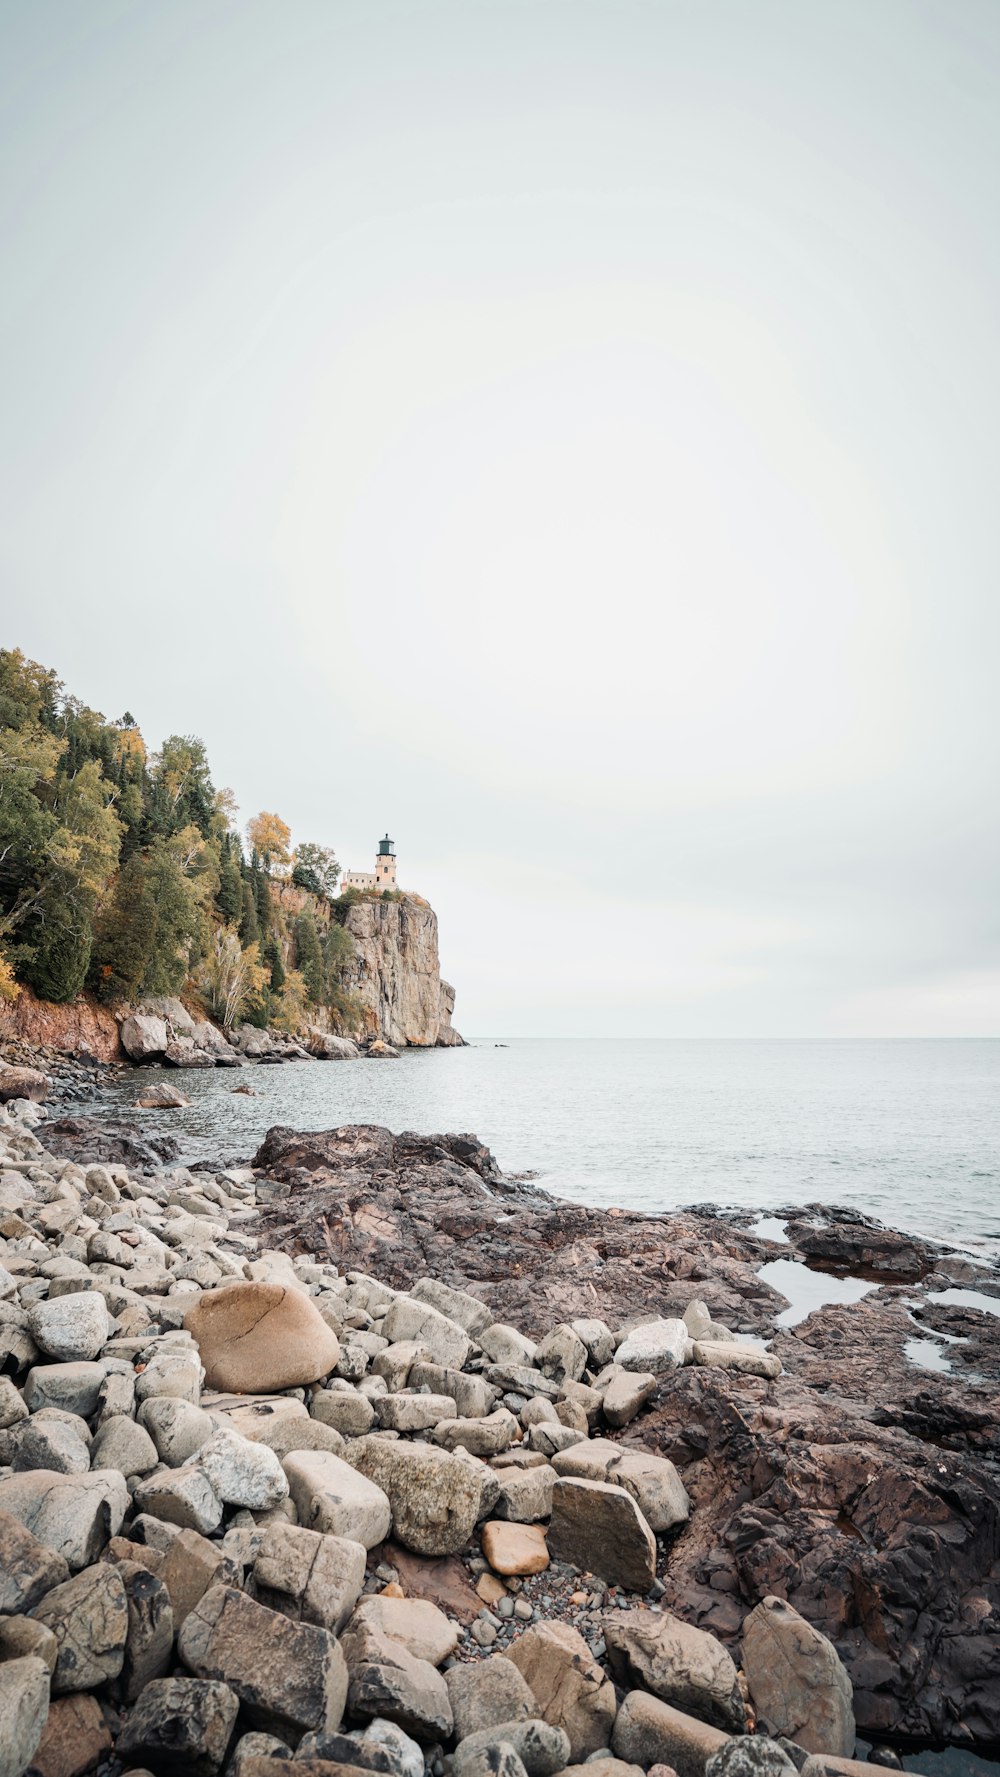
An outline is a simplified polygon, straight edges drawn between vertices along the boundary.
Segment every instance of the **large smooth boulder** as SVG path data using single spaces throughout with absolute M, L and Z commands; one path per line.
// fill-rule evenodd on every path
M 605 1439 L 585 1440 L 552 1455 L 552 1466 L 560 1477 L 599 1480 L 624 1489 L 631 1494 L 654 1533 L 661 1533 L 687 1520 L 690 1512 L 690 1501 L 674 1465 L 670 1460 L 641 1449 L 627 1448 Z
M 134 1108 L 149 1109 L 172 1109 L 185 1108 L 191 1104 L 191 1099 L 181 1091 L 165 1082 L 152 1082 L 143 1086 L 134 1102 Z
M 457 1552 L 468 1540 L 479 1516 L 485 1471 L 472 1461 L 425 1444 L 396 1442 L 370 1435 L 347 1446 L 347 1461 L 385 1493 L 391 1507 L 394 1536 L 406 1547 L 421 1555 L 439 1556 Z
M 93 1360 L 97 1357 L 110 1335 L 108 1310 L 103 1296 L 97 1290 L 83 1290 L 38 1302 L 29 1310 L 28 1321 L 30 1332 L 41 1352 L 50 1357 L 65 1361 Z
M 730 1732 L 744 1732 L 746 1723 L 736 1666 L 720 1640 L 668 1613 L 636 1610 L 607 1612 L 601 1622 L 612 1674 L 626 1689 L 643 1688 L 662 1700 Z
M 518 1668 L 536 1699 L 538 1715 L 545 1721 L 564 1730 L 569 1740 L 568 1762 L 580 1762 L 588 1758 L 591 1753 L 608 1746 L 616 1716 L 615 1688 L 594 1659 L 583 1637 L 565 1623 L 542 1623 L 529 1627 L 504 1655 Z
M 163 1057 L 170 1040 L 167 1024 L 164 1018 L 152 1014 L 134 1013 L 123 1021 L 120 1030 L 121 1044 L 130 1059 L 136 1062 L 152 1062 Z
M 253 1281 L 204 1293 L 183 1321 L 197 1343 L 206 1374 L 206 1387 L 232 1393 L 270 1393 L 320 1380 L 336 1367 L 340 1353 L 339 1340 L 305 1292 L 277 1283 Z
M 652 1531 L 632 1495 L 623 1488 L 582 1478 L 559 1478 L 554 1485 L 548 1547 L 552 1558 L 573 1564 L 627 1590 L 646 1594 L 656 1578 L 656 1543 Z M 524 1532 L 530 1527 L 518 1526 Z
M 340 1723 L 347 1695 L 347 1671 L 340 1645 L 328 1631 L 317 1626 L 292 1621 L 247 1598 L 233 1587 L 213 1586 L 185 1619 L 178 1638 L 178 1652 L 185 1666 L 197 1676 L 230 1684 L 255 1724 L 266 1730 L 290 1730 L 297 1735 L 311 1729 L 334 1730 Z
M 758 1717 L 773 1734 L 785 1736 L 811 1752 L 851 1758 L 856 1740 L 852 1682 L 831 1641 L 807 1622 L 788 1602 L 769 1595 L 744 1619 L 742 1656 L 749 1689 Z
M 391 1504 L 384 1489 L 356 1467 L 332 1453 L 321 1451 L 298 1451 L 286 1456 L 283 1466 L 300 1523 L 307 1527 L 360 1543 L 367 1549 L 373 1548 L 388 1535 L 392 1519 Z

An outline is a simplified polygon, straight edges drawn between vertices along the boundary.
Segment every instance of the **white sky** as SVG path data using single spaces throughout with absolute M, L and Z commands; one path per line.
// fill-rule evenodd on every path
M 1000 6 L 986 0 L 238 0 L 0 0 L 0 472 L 5 633 L 111 717 L 130 707 L 148 737 L 198 732 L 246 816 L 269 807 L 361 869 L 387 827 L 398 843 L 401 881 L 433 900 L 466 1034 L 968 1035 L 997 1033 L 998 489 L 1000 482 Z

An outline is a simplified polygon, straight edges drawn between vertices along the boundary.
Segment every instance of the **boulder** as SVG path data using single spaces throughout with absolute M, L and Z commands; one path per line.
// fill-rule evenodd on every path
M 534 1361 L 546 1377 L 561 1383 L 568 1381 L 578 1382 L 583 1375 L 588 1363 L 587 1346 L 568 1323 L 563 1323 L 548 1333 L 538 1345 L 534 1355 Z
M 423 1277 L 416 1282 L 409 1293 L 412 1300 L 429 1304 L 450 1320 L 464 1328 L 475 1339 L 494 1321 L 493 1311 L 484 1303 L 467 1292 L 451 1287 L 431 1277 Z
M 459 1746 L 452 1761 L 453 1777 L 528 1777 L 525 1768 L 510 1739 L 499 1737 L 499 1732 L 486 1740 L 471 1736 Z
M 69 1475 L 87 1473 L 91 1466 L 89 1446 L 85 1440 L 67 1420 L 47 1420 L 40 1414 L 23 1426 L 15 1429 L 16 1445 L 13 1452 L 12 1468 L 16 1472 L 42 1469 Z M 85 1421 L 79 1420 L 77 1424 L 86 1433 Z
M 163 1579 L 138 1562 L 123 1561 L 118 1568 L 125 1586 L 128 1620 L 124 1658 L 116 1690 L 124 1702 L 132 1703 L 140 1696 L 147 1684 L 166 1675 L 170 1665 L 173 1647 L 174 1621 L 169 1589 Z
M 36 1303 L 29 1311 L 28 1319 L 29 1329 L 40 1351 L 46 1355 L 64 1361 L 92 1360 L 97 1357 L 110 1335 L 108 1310 L 103 1296 L 97 1290 L 82 1290 Z
M 475 1462 L 428 1445 L 391 1442 L 372 1434 L 348 1446 L 347 1457 L 352 1466 L 384 1492 L 391 1508 L 394 1537 L 406 1547 L 421 1555 L 446 1555 L 460 1550 L 468 1540 L 479 1516 L 484 1473 Z
M 271 1510 L 288 1497 L 289 1486 L 278 1456 L 264 1443 L 250 1440 L 227 1428 L 218 1432 L 198 1449 L 196 1461 L 207 1477 L 217 1497 L 225 1504 L 256 1510 Z
M 137 1485 L 134 1494 L 134 1503 L 137 1509 L 167 1523 L 208 1535 L 220 1525 L 223 1514 L 223 1506 L 204 1471 L 193 1463 L 174 1469 L 161 1470 L 148 1476 Z
M 786 1736 L 810 1752 L 852 1758 L 856 1741 L 852 1684 L 833 1644 L 784 1600 L 769 1595 L 743 1620 L 742 1663 L 758 1718 L 772 1734 Z
M 329 1389 L 322 1389 L 314 1392 L 310 1405 L 310 1415 L 315 1421 L 334 1430 L 344 1438 L 362 1437 L 371 1429 L 375 1419 L 375 1409 L 370 1401 L 352 1389 L 346 1389 L 342 1392 Z
M 538 1713 L 545 1722 L 564 1729 L 570 1743 L 566 1763 L 586 1760 L 591 1753 L 609 1745 L 616 1716 L 616 1699 L 613 1685 L 596 1662 L 582 1636 L 566 1624 L 542 1623 L 530 1626 L 504 1655 L 518 1668 L 535 1697 Z
M 490 1413 L 496 1398 L 494 1391 L 483 1377 L 419 1359 L 410 1366 L 407 1384 L 413 1388 L 427 1387 L 434 1393 L 448 1395 L 455 1401 L 458 1418 L 482 1419 Z
M 28 1373 L 24 1388 L 24 1400 L 32 1414 L 50 1406 L 87 1419 L 98 1409 L 106 1374 L 102 1363 L 81 1361 L 34 1367 Z
M 350 1628 L 372 1628 L 400 1643 L 413 1655 L 439 1667 L 455 1650 L 459 1641 L 458 1628 L 431 1601 L 376 1595 L 364 1598 L 358 1605 L 351 1620 Z
M 316 1451 L 294 1452 L 284 1459 L 283 1466 L 301 1525 L 362 1544 L 367 1549 L 373 1548 L 388 1535 L 392 1521 L 392 1509 L 385 1490 L 356 1466 L 331 1453 Z M 348 1447 L 352 1455 L 368 1441 L 363 1439 Z
M 349 1618 L 361 1594 L 366 1570 L 366 1548 L 359 1542 L 276 1521 L 265 1528 L 252 1570 L 254 1594 L 260 1602 L 290 1618 L 312 1623 L 338 1634 Z
M 178 1089 L 164 1082 L 149 1083 L 142 1087 L 137 1097 L 133 1102 L 134 1108 L 149 1109 L 170 1109 L 185 1108 L 191 1104 L 191 1099 Z
M 657 1377 L 650 1372 L 630 1372 L 615 1366 L 602 1398 L 602 1413 L 608 1424 L 618 1429 L 631 1422 L 659 1385 Z
M 412 1342 L 422 1347 L 430 1359 L 444 1366 L 461 1370 L 470 1355 L 471 1343 L 464 1327 L 428 1303 L 406 1295 L 395 1298 L 387 1311 L 382 1333 L 389 1342 Z
M 454 1421 L 456 1416 L 455 1401 L 449 1396 L 438 1396 L 431 1394 L 389 1394 L 378 1397 L 376 1409 L 381 1427 L 398 1430 L 402 1433 L 429 1431 L 445 1420 Z
M 453 1724 L 446 1682 L 429 1661 L 412 1655 L 404 1645 L 368 1623 L 350 1627 L 340 1640 L 349 1671 L 348 1709 L 352 1718 L 363 1720 L 388 1719 L 423 1743 L 434 1743 L 451 1737 Z
M 83 1693 L 72 1693 L 52 1700 L 41 1737 L 25 1777 L 76 1777 L 97 1767 L 112 1749 L 112 1736 L 97 1698 Z
M 51 1083 L 48 1077 L 38 1069 L 24 1066 L 10 1066 L 0 1063 L 0 1104 L 22 1099 L 36 1103 L 44 1102 L 48 1095 Z
M 502 1655 L 496 1654 L 479 1661 L 455 1664 L 445 1675 L 454 1719 L 455 1738 L 459 1741 L 475 1731 L 494 1728 L 500 1724 L 528 1719 L 534 1716 L 538 1706 L 532 1690 L 517 1667 Z
M 237 1284 L 203 1294 L 183 1322 L 196 1341 L 206 1373 L 206 1385 L 210 1388 L 235 1392 L 269 1393 L 317 1381 L 332 1371 L 341 1352 L 337 1337 L 305 1292 L 280 1284 L 257 1281 Z
M 492 1520 L 484 1524 L 482 1532 L 483 1553 L 494 1572 L 508 1576 L 537 1574 L 548 1569 L 550 1557 L 545 1532 L 536 1525 L 504 1520 Z
M 684 1364 L 690 1356 L 691 1339 L 683 1320 L 667 1318 L 651 1321 L 634 1328 L 617 1348 L 614 1361 L 625 1370 L 649 1372 L 659 1375 Z
M 94 1563 L 110 1537 L 118 1534 L 128 1507 L 128 1494 L 123 1476 L 111 1470 L 95 1470 L 86 1475 L 65 1475 L 39 1470 L 0 1480 L 0 1512 L 14 1517 L 42 1543 L 64 1558 L 72 1572 Z
M 737 1341 L 724 1342 L 695 1339 L 692 1346 L 692 1361 L 696 1364 L 722 1367 L 740 1373 L 774 1379 L 782 1374 L 782 1365 L 777 1355 Z
M 65 1581 L 70 1576 L 66 1559 L 31 1533 L 19 1519 L 5 1510 L 0 1512 L 0 1613 L 13 1615 L 29 1611 L 54 1587 Z
M 157 1466 L 159 1459 L 153 1440 L 143 1426 L 125 1415 L 115 1415 L 100 1427 L 94 1439 L 90 1454 L 94 1468 L 113 1469 L 125 1476 L 145 1476 Z
M 570 1562 L 632 1592 L 648 1593 L 656 1576 L 656 1540 L 633 1496 L 622 1487 L 580 1478 L 559 1478 L 554 1485 L 548 1548 L 555 1559 Z
M 556 1475 L 551 1465 L 543 1462 L 538 1466 L 526 1469 L 515 1467 L 496 1468 L 493 1472 L 498 1484 L 498 1494 L 493 1510 L 497 1518 L 504 1518 L 527 1525 L 551 1517 L 553 1492 Z
M 704 1777 L 707 1761 L 721 1748 L 730 1744 L 730 1737 L 722 1731 L 640 1690 L 633 1690 L 626 1696 L 616 1719 L 610 1741 L 611 1749 L 618 1759 L 639 1765 L 645 1770 L 661 1765 L 671 1768 L 680 1777 Z
M 169 1593 L 175 1629 L 179 1630 L 186 1617 L 212 1585 L 236 1583 L 237 1571 L 220 1544 L 211 1541 L 192 1529 L 183 1529 L 173 1534 L 160 1573 Z
M 150 1014 L 134 1013 L 123 1021 L 120 1030 L 121 1044 L 129 1058 L 136 1062 L 152 1062 L 162 1057 L 170 1040 L 167 1024 L 164 1018 Z
M 493 1728 L 483 1728 L 473 1732 L 462 1741 L 455 1762 L 456 1775 L 466 1771 L 480 1753 L 488 1754 L 491 1746 L 499 1742 L 512 1746 L 528 1777 L 549 1777 L 565 1768 L 569 1757 L 569 1740 L 563 1729 L 536 1718 L 516 1719 Z
M 640 1449 L 623 1447 L 609 1440 L 595 1439 L 576 1443 L 572 1448 L 556 1452 L 552 1458 L 552 1466 L 560 1477 L 600 1480 L 625 1489 L 634 1498 L 651 1529 L 659 1534 L 689 1519 L 690 1501 L 674 1465 L 670 1460 Z
M 22 1777 L 40 1742 L 49 1708 L 50 1692 L 50 1674 L 46 1663 L 34 1654 L 0 1663 L 0 1777 Z
M 253 1601 L 232 1587 L 212 1586 L 187 1617 L 178 1636 L 178 1652 L 183 1663 L 200 1678 L 216 1679 L 231 1686 L 253 1722 L 267 1731 L 302 1733 L 310 1729 L 334 1729 L 342 1718 L 347 1692 L 347 1669 L 339 1643 L 324 1628 L 292 1621 Z
M 156 1396 L 145 1400 L 138 1409 L 137 1422 L 150 1436 L 160 1459 L 172 1467 L 180 1467 L 188 1463 L 195 1454 L 214 1435 L 215 1425 L 208 1412 L 190 1402 L 171 1396 Z
M 606 1643 L 608 1662 L 615 1679 L 627 1689 L 642 1688 L 676 1707 L 733 1734 L 745 1731 L 746 1721 L 736 1667 L 720 1641 L 667 1612 L 636 1610 L 607 1612 L 602 1619 L 602 1632 Z
M 182 1677 L 163 1678 L 150 1682 L 129 1717 L 119 1737 L 116 1750 L 127 1765 L 146 1764 L 162 1777 L 214 1777 L 223 1764 L 239 1708 L 239 1697 L 225 1682 Z
M 756 1734 L 732 1739 L 710 1756 L 705 1765 L 705 1777 L 792 1777 L 798 1766 L 781 1745 L 764 1735 Z
M 32 1613 L 35 1620 L 52 1631 L 58 1644 L 57 1662 L 52 1678 L 53 1695 L 91 1690 L 121 1673 L 128 1629 L 128 1613 L 125 1586 L 117 1565 L 100 1563 L 86 1569 L 50 1591 Z

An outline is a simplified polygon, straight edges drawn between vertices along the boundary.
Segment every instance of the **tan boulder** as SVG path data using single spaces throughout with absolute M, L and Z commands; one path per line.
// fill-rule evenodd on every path
M 737 1668 L 718 1638 L 683 1621 L 671 1613 L 639 1609 L 610 1611 L 603 1616 L 602 1625 L 611 1673 L 625 1689 L 642 1688 L 668 1703 L 722 1729 L 736 1733 L 745 1732 L 746 1718 L 739 1687 Z
M 850 1758 L 856 1748 L 852 1682 L 833 1644 L 801 1616 L 789 1603 L 775 1596 L 767 1596 L 746 1618 L 743 1625 L 743 1665 L 754 1706 L 769 1732 L 793 1739 L 810 1753 Z
M 529 1575 L 543 1572 L 549 1565 L 549 1555 L 544 1531 L 541 1527 L 507 1520 L 492 1520 L 483 1525 L 482 1538 L 483 1553 L 494 1572 L 505 1575 Z
M 235 1392 L 269 1393 L 317 1381 L 328 1374 L 338 1362 L 340 1351 L 338 1337 L 326 1323 L 309 1297 L 299 1290 L 282 1284 L 258 1281 L 236 1284 L 203 1294 L 183 1322 L 196 1341 L 205 1370 L 207 1388 Z
M 581 1634 L 562 1623 L 540 1623 L 529 1627 L 504 1656 L 518 1668 L 535 1697 L 540 1717 L 553 1726 L 562 1727 L 569 1738 L 571 1763 L 586 1761 L 590 1754 L 609 1745 L 617 1711 L 614 1686 L 594 1659 Z

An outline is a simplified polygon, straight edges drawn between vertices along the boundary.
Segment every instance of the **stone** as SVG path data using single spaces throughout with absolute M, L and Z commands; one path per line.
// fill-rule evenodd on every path
M 311 1729 L 334 1729 L 342 1718 L 347 1692 L 347 1671 L 341 1646 L 324 1628 L 290 1620 L 247 1598 L 233 1587 L 213 1586 L 188 1615 L 178 1635 L 178 1653 L 185 1666 L 201 1678 L 218 1679 L 232 1686 L 252 1721 L 267 1731 L 291 1730 L 296 1735 Z
M 47 1421 L 38 1415 L 25 1425 L 16 1429 L 17 1443 L 13 1458 L 12 1467 L 15 1473 L 41 1469 L 68 1475 L 88 1473 L 91 1465 L 90 1449 L 84 1439 L 64 1421 Z M 80 1421 L 81 1428 L 86 1431 L 85 1423 Z
M 337 1337 L 304 1291 L 278 1283 L 254 1281 L 204 1293 L 185 1318 L 184 1324 L 198 1345 L 209 1388 L 239 1392 L 269 1393 L 317 1381 L 331 1372 L 339 1360 L 340 1346 Z
M 509 1448 L 517 1431 L 517 1421 L 507 1409 L 501 1407 L 484 1417 L 468 1418 L 449 1418 L 436 1426 L 433 1435 L 435 1443 L 446 1449 L 463 1448 L 478 1457 L 485 1458 L 497 1455 Z
M 600 1621 L 612 1676 L 626 1689 L 642 1688 L 670 1704 L 717 1727 L 737 1734 L 746 1731 L 746 1720 L 736 1666 L 718 1638 L 692 1626 L 667 1611 L 632 1610 L 607 1612 Z
M 705 1777 L 790 1777 L 797 1771 L 797 1766 L 778 1743 L 764 1735 L 756 1734 L 732 1739 L 710 1756 L 705 1765 Z
M 310 1405 L 310 1414 L 313 1419 L 335 1431 L 345 1438 L 363 1437 L 371 1428 L 375 1420 L 375 1408 L 368 1399 L 352 1390 L 341 1392 L 330 1390 L 318 1390 L 313 1396 Z
M 95 1290 L 84 1290 L 36 1303 L 28 1313 L 29 1329 L 40 1351 L 46 1355 L 64 1361 L 92 1360 L 97 1357 L 110 1336 L 108 1311 L 103 1296 Z
M 184 1677 L 162 1677 L 149 1684 L 132 1711 L 117 1742 L 117 1754 L 128 1764 L 145 1763 L 160 1777 L 213 1777 L 222 1767 L 239 1710 L 239 1698 L 225 1682 Z
M 40 1070 L 24 1066 L 11 1066 L 4 1063 L 0 1067 L 0 1103 L 7 1103 L 16 1100 L 25 1100 L 35 1103 L 43 1103 L 48 1096 L 51 1083 L 48 1077 Z
M 97 1766 L 112 1749 L 112 1737 L 99 1703 L 93 1696 L 78 1693 L 52 1699 L 38 1746 L 27 1769 L 26 1777 L 80 1777 Z
M 557 1423 L 539 1422 L 533 1425 L 529 1434 L 532 1448 L 537 1450 L 547 1458 L 551 1457 L 586 1441 L 586 1430 L 562 1424 L 557 1418 Z
M 488 1754 L 491 1747 L 497 1743 L 511 1745 L 528 1777 L 553 1777 L 554 1773 L 564 1769 L 569 1759 L 569 1738 L 563 1729 L 536 1718 L 517 1718 L 493 1727 L 482 1727 L 470 1733 L 462 1740 L 454 1762 L 455 1777 L 460 1777 L 481 1754 Z
M 24 1400 L 32 1415 L 45 1407 L 55 1407 L 87 1419 L 97 1410 L 106 1372 L 101 1363 L 80 1361 L 33 1367 L 29 1372 L 24 1386 Z
M 402 1544 L 420 1555 L 442 1555 L 456 1552 L 468 1541 L 479 1515 L 484 1473 L 474 1461 L 427 1445 L 392 1442 L 371 1434 L 347 1447 L 348 1462 L 384 1492 L 391 1508 L 393 1535 Z
M 479 1343 L 484 1353 L 495 1365 L 521 1367 L 529 1367 L 533 1364 L 536 1348 L 535 1343 L 516 1328 L 500 1323 L 493 1323 L 479 1337 Z
M 430 1662 L 413 1655 L 403 1644 L 370 1625 L 359 1624 L 346 1630 L 341 1642 L 349 1673 L 348 1708 L 352 1719 L 386 1718 L 423 1743 L 441 1741 L 451 1736 L 453 1723 L 446 1682 Z
M 29 1611 L 51 1589 L 69 1578 L 69 1568 L 63 1556 L 33 1535 L 20 1519 L 5 1511 L 0 1511 L 0 1613 L 13 1614 Z
M 128 1629 L 128 1612 L 125 1586 L 118 1566 L 101 1562 L 82 1571 L 50 1591 L 32 1613 L 35 1619 L 53 1632 L 59 1648 L 51 1686 L 53 1695 L 94 1689 L 121 1672 Z
M 185 1350 L 167 1350 L 155 1351 L 135 1381 L 136 1400 L 141 1403 L 153 1397 L 175 1398 L 193 1405 L 198 1404 L 204 1374 L 195 1349 Z
M 219 1543 L 211 1541 L 192 1529 L 182 1529 L 174 1534 L 163 1561 L 161 1576 L 169 1592 L 175 1630 L 179 1630 L 186 1617 L 212 1585 L 236 1583 L 236 1570 Z
M 774 1379 L 782 1374 L 782 1365 L 777 1355 L 740 1342 L 721 1342 L 696 1339 L 692 1346 L 692 1361 L 696 1364 L 722 1367 L 740 1373 Z
M 35 1655 L 29 1655 L 0 1664 L 0 1777 L 22 1777 L 40 1742 L 48 1713 L 50 1694 L 50 1675 L 46 1663 Z
M 246 1437 L 267 1446 L 281 1462 L 286 1456 L 297 1451 L 319 1450 L 334 1454 L 342 1454 L 345 1443 L 344 1437 L 330 1425 L 306 1416 L 280 1415 L 271 1423 L 243 1432 Z
M 394 1722 L 375 1718 L 359 1733 L 355 1731 L 350 1738 L 367 1759 L 382 1755 L 389 1757 L 395 1777 L 424 1777 L 424 1756 L 421 1747 Z
M 133 1013 L 123 1021 L 120 1030 L 121 1044 L 129 1058 L 136 1062 L 150 1062 L 162 1058 L 171 1038 L 164 1018 L 148 1014 Z
M 484 1378 L 445 1366 L 417 1359 L 409 1370 L 408 1383 L 411 1388 L 427 1387 L 434 1393 L 448 1395 L 454 1400 L 459 1418 L 481 1419 L 491 1412 L 496 1398 L 494 1390 Z
M 566 1767 L 562 1777 L 643 1777 L 642 1767 L 609 1756 L 598 1755 L 589 1757 L 585 1764 Z M 677 1777 L 670 1767 L 660 1765 L 652 1768 L 651 1777 Z
M 609 1440 L 595 1439 L 575 1444 L 571 1449 L 555 1453 L 551 1464 L 560 1477 L 600 1480 L 625 1489 L 634 1498 L 651 1529 L 659 1534 L 687 1521 L 690 1511 L 690 1502 L 673 1462 L 646 1450 L 624 1447 Z
M 550 1557 L 545 1532 L 536 1525 L 503 1520 L 492 1520 L 485 1523 L 482 1530 L 482 1544 L 484 1556 L 494 1571 L 507 1576 L 528 1575 L 539 1573 L 548 1569 Z
M 459 1746 L 452 1760 L 452 1769 L 456 1777 L 527 1777 L 525 1767 L 509 1739 L 494 1736 L 484 1741 L 474 1734 Z
M 152 1439 L 144 1427 L 125 1415 L 117 1415 L 105 1421 L 96 1434 L 91 1451 L 93 1467 L 116 1470 L 125 1476 L 145 1476 L 158 1465 L 159 1457 Z
M 412 1342 L 422 1347 L 431 1361 L 461 1370 L 470 1355 L 471 1342 L 463 1326 L 440 1312 L 430 1304 L 402 1294 L 392 1302 L 386 1314 L 383 1329 L 384 1337 L 391 1343 L 402 1341 Z
M 511 1468 L 496 1468 L 494 1473 L 499 1484 L 498 1495 L 493 1509 L 497 1517 L 527 1524 L 550 1518 L 552 1509 L 553 1490 L 556 1477 L 555 1471 L 547 1462 L 529 1469 Z
M 742 1631 L 742 1663 L 758 1718 L 773 1735 L 787 1736 L 811 1753 L 851 1758 L 856 1744 L 852 1683 L 834 1645 L 784 1600 L 769 1595 L 744 1619 Z
M 226 1428 L 218 1432 L 198 1450 L 196 1461 L 207 1477 L 217 1497 L 225 1504 L 260 1510 L 272 1509 L 288 1497 L 289 1485 L 278 1457 L 266 1444 L 251 1441 Z
M 691 1338 L 682 1320 L 667 1318 L 645 1323 L 632 1329 L 616 1350 L 615 1362 L 625 1370 L 651 1372 L 657 1375 L 678 1367 L 689 1361 Z
M 339 1633 L 351 1615 L 365 1582 L 366 1550 L 362 1543 L 289 1524 L 273 1523 L 266 1527 L 253 1566 L 253 1588 L 258 1601 L 286 1616 Z
M 309 1451 L 292 1453 L 284 1459 L 283 1468 L 289 1484 L 290 1493 L 302 1525 L 362 1544 L 367 1549 L 373 1548 L 388 1535 L 392 1521 L 392 1510 L 386 1492 L 350 1463 L 333 1454 Z M 362 1440 L 348 1448 L 352 1451 L 367 1441 Z
M 456 1289 L 430 1277 L 423 1277 L 414 1284 L 410 1292 L 411 1299 L 428 1304 L 436 1309 L 447 1318 L 460 1326 L 475 1339 L 491 1324 L 494 1318 L 492 1311 L 486 1304 L 464 1291 Z
M 47 1627 L 24 1615 L 0 1617 L 0 1664 L 32 1654 L 42 1659 L 51 1673 L 55 1670 L 58 1654 L 58 1644 L 55 1637 Z
M 561 1383 L 568 1381 L 579 1382 L 587 1366 L 588 1354 L 587 1347 L 568 1323 L 562 1323 L 546 1335 L 535 1349 L 534 1361 L 545 1376 Z
M 271 1773 L 276 1772 L 278 1761 L 286 1762 L 292 1759 L 291 1749 L 282 1741 L 275 1736 L 252 1731 L 240 1736 L 226 1767 L 226 1777 L 253 1777 L 253 1773 Z M 233 1088 L 238 1092 L 246 1092 L 248 1088 Z M 305 1736 L 301 1745 L 311 1737 Z M 258 1095 L 250 1089 L 253 1096 Z
M 548 1548 L 553 1558 L 571 1563 L 630 1591 L 648 1593 L 656 1576 L 656 1542 L 651 1529 L 632 1495 L 620 1487 L 581 1478 L 558 1478 L 554 1485 Z
M 460 1741 L 475 1731 L 494 1728 L 500 1724 L 533 1718 L 538 1707 L 534 1695 L 518 1668 L 502 1655 L 496 1654 L 479 1661 L 456 1664 L 445 1675 L 454 1721 L 455 1738 Z
M 93 1470 L 90 1474 L 69 1476 L 39 1470 L 0 1480 L 0 1511 L 15 1518 L 39 1541 L 64 1558 L 72 1572 L 88 1566 L 95 1561 L 109 1539 L 120 1530 L 129 1502 L 124 1478 L 112 1470 Z
M 148 1683 L 165 1675 L 171 1662 L 174 1632 L 174 1621 L 169 1589 L 162 1579 L 139 1563 L 122 1562 L 119 1567 L 125 1588 L 128 1614 L 128 1624 L 124 1657 L 116 1691 L 126 1703 L 134 1702 Z
M 730 1743 L 730 1737 L 722 1731 L 640 1690 L 633 1690 L 626 1696 L 616 1719 L 610 1741 L 611 1749 L 618 1759 L 639 1765 L 644 1769 L 661 1765 L 672 1768 L 679 1777 L 704 1777 L 707 1761 L 717 1751 Z
M 138 1096 L 133 1102 L 135 1108 L 148 1109 L 172 1109 L 189 1107 L 192 1101 L 186 1094 L 165 1082 L 160 1082 L 143 1086 Z
M 578 1318 L 569 1323 L 573 1331 L 587 1348 L 590 1368 L 596 1372 L 613 1361 L 615 1349 L 615 1338 L 609 1326 L 600 1318 Z
M 173 1467 L 184 1466 L 215 1433 L 215 1425 L 209 1413 L 192 1403 L 168 1396 L 157 1396 L 144 1401 L 137 1411 L 137 1423 L 149 1433 L 160 1459 Z
M 584 1761 L 591 1753 L 609 1745 L 616 1716 L 616 1699 L 613 1685 L 596 1662 L 582 1636 L 566 1624 L 542 1623 L 530 1626 L 505 1654 L 526 1680 L 536 1700 L 538 1715 L 552 1726 L 562 1727 L 570 1740 L 566 1763 Z
M 376 1410 L 380 1426 L 405 1433 L 431 1430 L 445 1420 L 454 1421 L 456 1416 L 455 1401 L 449 1396 L 438 1396 L 431 1394 L 387 1394 L 378 1399 Z
M 616 1428 L 622 1427 L 632 1421 L 659 1385 L 657 1377 L 650 1372 L 630 1372 L 615 1366 L 615 1370 L 604 1391 L 602 1401 L 602 1413 L 608 1424 Z
M 354 1612 L 350 1627 L 370 1627 L 400 1643 L 412 1654 L 439 1667 L 456 1649 L 459 1639 L 457 1627 L 434 1604 L 425 1600 L 391 1597 L 383 1595 L 363 1597 Z
M 137 1509 L 183 1529 L 193 1529 L 205 1535 L 216 1529 L 222 1521 L 223 1507 L 206 1474 L 200 1467 L 192 1464 L 175 1469 L 161 1470 L 145 1478 L 137 1485 L 133 1498 Z

